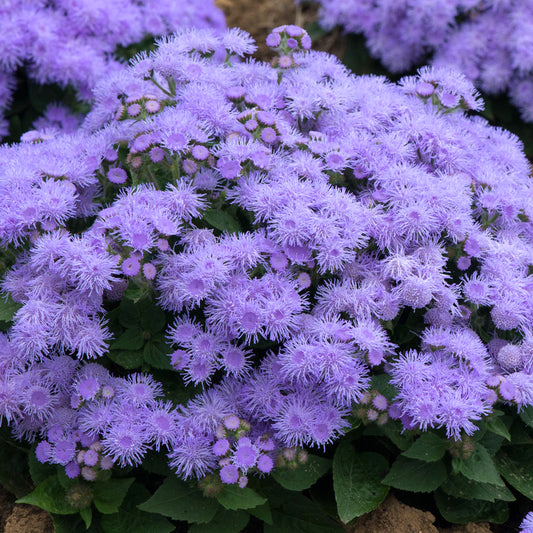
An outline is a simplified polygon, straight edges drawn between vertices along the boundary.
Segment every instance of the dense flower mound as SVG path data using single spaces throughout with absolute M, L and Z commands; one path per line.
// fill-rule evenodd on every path
M 401 72 L 426 60 L 429 54 L 433 54 L 432 62 L 435 66 L 446 65 L 460 70 L 480 88 L 490 94 L 508 92 L 513 102 L 520 110 L 524 120 L 533 122 L 533 4 L 528 0 L 511 0 L 503 2 L 496 0 L 456 0 L 443 2 L 439 0 L 351 0 L 343 1 L 319 0 L 321 7 L 319 17 L 322 25 L 328 29 L 340 24 L 347 32 L 364 34 L 370 51 L 392 72 Z
M 164 0 L 119 0 L 113 1 L 93 0 L 4 0 L 0 6 L 0 48 L 2 52 L 0 59 L 0 113 L 9 106 L 17 68 L 24 67 L 29 77 L 40 83 L 56 83 L 64 87 L 71 84 L 83 99 L 89 98 L 93 87 L 99 79 L 120 68 L 118 60 L 114 53 L 118 46 L 126 47 L 137 42 L 150 35 L 155 36 L 165 35 L 186 27 L 225 29 L 224 17 L 213 1 L 191 0 L 184 1 Z M 7 124 L 3 119 L 0 123 L 0 137 L 7 134 Z
M 452 440 L 473 434 L 477 422 L 502 402 L 520 409 L 533 403 L 533 195 L 530 169 L 517 138 L 470 114 L 482 106 L 469 81 L 447 69 L 429 68 L 395 85 L 380 77 L 355 77 L 330 55 L 309 51 L 310 37 L 296 26 L 276 28 L 267 41 L 279 54 L 271 64 L 239 60 L 256 48 L 250 36 L 237 28 L 220 35 L 210 30 L 186 31 L 161 41 L 156 49 L 107 77 L 95 90 L 96 105 L 78 130 L 28 131 L 20 144 L 0 148 L 0 240 L 7 269 L 1 287 L 19 306 L 9 330 L 1 339 L 0 415 L 19 437 L 36 441 L 39 460 L 64 464 L 68 475 L 93 479 L 102 468 L 140 463 L 148 448 L 167 450 L 172 468 L 184 478 L 219 471 L 222 482 L 246 485 L 248 476 L 305 459 L 304 447 L 325 447 L 350 427 L 349 414 L 377 424 L 395 423 L 415 432 L 441 427 Z M 133 328 L 111 342 L 116 315 L 125 328 L 144 307 L 164 318 L 156 329 L 169 347 L 167 364 L 170 381 L 192 392 L 182 404 L 171 403 L 167 386 L 141 370 L 143 360 L 120 366 L 117 348 L 136 350 L 152 335 L 137 337 Z M 395 397 L 385 397 L 376 384 L 385 380 L 395 387 Z

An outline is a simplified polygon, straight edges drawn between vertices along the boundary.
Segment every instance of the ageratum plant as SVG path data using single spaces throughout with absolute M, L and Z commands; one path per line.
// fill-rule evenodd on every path
M 121 0 L 110 2 L 99 0 L 5 0 L 0 7 L 0 47 L 2 51 L 0 58 L 0 112 L 9 115 L 9 109 L 18 82 L 27 78 L 39 84 L 55 84 L 63 88 L 70 87 L 74 89 L 78 98 L 84 101 L 90 100 L 93 88 L 100 78 L 121 67 L 121 56 L 128 56 L 128 47 L 135 45 L 149 47 L 152 37 L 171 33 L 185 27 L 214 28 L 221 30 L 225 28 L 224 16 L 212 1 L 200 2 L 193 0 L 182 1 L 162 0 L 156 2 L 143 0 Z M 35 89 L 28 94 L 32 105 L 43 105 L 47 102 L 35 101 L 44 97 Z M 9 128 L 8 117 L 0 117 L 0 137 L 8 135 Z M 53 122 L 61 119 L 64 113 L 54 107 L 49 111 Z M 13 115 L 29 103 L 17 100 Z
M 154 519 L 160 532 L 175 526 L 157 514 L 192 523 L 191 532 L 223 523 L 227 531 L 240 531 L 252 516 L 268 531 L 285 531 L 304 519 L 308 531 L 337 531 L 340 526 L 327 515 L 327 496 L 312 493 L 319 507 L 297 491 L 306 490 L 330 469 L 333 450 L 333 480 L 339 520 L 346 522 L 377 507 L 391 486 L 405 491 L 433 492 L 442 515 L 449 521 L 506 521 L 508 502 L 517 498 L 502 479 L 529 499 L 532 488 L 523 466 L 532 464 L 530 429 L 533 423 L 532 186 L 530 167 L 517 138 L 474 114 L 483 106 L 472 84 L 455 71 L 428 67 L 394 85 L 381 77 L 355 77 L 330 55 L 310 51 L 310 36 L 294 25 L 276 28 L 266 41 L 278 54 L 271 64 L 239 60 L 256 49 L 250 35 L 235 28 L 221 36 L 210 30 L 189 30 L 160 41 L 155 51 L 138 55 L 129 67 L 110 74 L 95 90 L 95 105 L 76 133 L 27 131 L 21 143 L 0 148 L 0 229 L 4 274 L 0 366 L 0 416 L 15 438 L 32 443 L 37 457 L 29 461 L 36 489 L 20 501 L 37 504 L 55 514 L 57 525 L 79 511 L 87 527 L 92 523 L 92 502 L 103 516 L 93 518 L 105 532 L 131 527 L 120 519 L 131 512 L 141 524 Z
M 520 111 L 523 120 L 531 122 L 533 117 L 533 6 L 528 0 L 514 0 L 503 2 L 495 0 L 457 0 L 446 2 L 422 0 L 410 1 L 382 0 L 371 2 L 364 0 L 336 1 L 319 1 L 320 6 L 319 23 L 329 30 L 338 24 L 350 33 L 360 33 L 365 36 L 369 50 L 374 57 L 379 58 L 390 72 L 403 72 L 427 60 L 428 55 L 433 55 L 432 62 L 435 66 L 451 66 L 460 70 L 481 89 L 489 94 L 508 93 L 512 102 Z

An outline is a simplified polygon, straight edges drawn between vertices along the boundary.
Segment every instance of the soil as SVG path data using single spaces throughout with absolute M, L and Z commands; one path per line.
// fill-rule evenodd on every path
M 432 513 L 414 508 L 404 504 L 399 501 L 391 494 L 376 510 L 359 518 L 349 533 L 491 533 L 492 531 L 488 524 L 482 523 L 470 523 L 465 525 L 455 526 L 448 528 L 439 528 L 434 525 L 435 517 Z
M 14 504 L 15 497 L 11 494 L 0 487 L 0 532 L 5 533 L 53 533 L 54 529 L 52 521 L 48 513 L 36 507 L 23 504 Z
M 265 44 L 265 39 L 273 28 L 286 24 L 294 24 L 305 27 L 310 23 L 317 22 L 317 7 L 312 5 L 305 5 L 295 6 L 294 0 L 215 0 L 216 5 L 224 11 L 228 27 L 239 27 L 249 32 L 254 38 L 258 46 L 258 50 L 254 56 L 259 59 L 269 60 L 273 55 Z M 329 52 L 341 58 L 345 49 L 345 40 L 338 30 L 331 34 L 313 40 L 313 49 Z

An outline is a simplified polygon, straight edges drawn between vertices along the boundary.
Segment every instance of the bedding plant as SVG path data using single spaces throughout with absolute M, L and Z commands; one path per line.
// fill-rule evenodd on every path
M 128 67 L 113 69 L 96 85 L 92 110 L 75 130 L 62 123 L 25 132 L 20 143 L 0 146 L 0 235 L 2 266 L 0 418 L 11 435 L 2 474 L 25 503 L 35 504 L 52 513 L 57 531 L 261 531 L 333 532 L 378 506 L 392 488 L 407 499 L 416 492 L 448 522 L 520 522 L 529 509 L 533 491 L 533 304 L 533 202 L 530 167 L 517 137 L 478 116 L 483 104 L 471 81 L 446 67 L 427 67 L 395 84 L 380 76 L 355 76 L 329 54 L 312 51 L 308 33 L 290 24 L 273 29 L 266 42 L 277 54 L 270 64 L 249 59 L 256 45 L 244 30 L 188 29 L 160 40 L 153 51 L 139 53 Z M 8 469 L 27 456 L 34 490 L 15 485 Z

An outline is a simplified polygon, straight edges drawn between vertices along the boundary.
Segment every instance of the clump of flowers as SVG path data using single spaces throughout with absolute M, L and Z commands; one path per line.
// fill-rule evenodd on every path
M 528 0 L 514 0 L 503 2 L 492 0 L 465 0 L 446 2 L 421 0 L 399 1 L 380 0 L 374 3 L 361 0 L 335 1 L 320 1 L 319 20 L 328 29 L 340 24 L 347 32 L 364 34 L 371 54 L 380 60 L 391 72 L 401 72 L 425 61 L 432 55 L 432 64 L 436 66 L 447 66 L 461 71 L 481 89 L 490 94 L 508 92 L 512 101 L 519 109 L 524 120 L 533 122 L 533 40 L 533 6 Z
M 207 478 L 204 490 L 214 492 L 220 484 L 246 485 L 249 477 L 306 462 L 305 448 L 324 448 L 347 430 L 354 415 L 371 424 L 400 420 L 404 431 L 442 428 L 450 440 L 460 441 L 476 432 L 478 423 L 500 403 L 520 409 L 533 404 L 532 189 L 529 164 L 516 137 L 471 114 L 483 105 L 468 79 L 446 69 L 430 68 L 395 85 L 380 77 L 354 77 L 332 56 L 307 50 L 309 42 L 305 31 L 288 25 L 274 30 L 267 40 L 280 57 L 271 64 L 240 60 L 255 49 L 250 35 L 236 28 L 225 33 L 192 29 L 161 40 L 154 51 L 141 56 L 96 87 L 94 107 L 80 127 L 71 133 L 30 131 L 20 144 L 0 147 L 0 240 L 6 271 L 1 288 L 19 305 L 9 329 L 2 338 L 0 413 L 17 437 L 37 441 L 38 459 L 64 465 L 68 475 L 92 479 L 108 467 L 140 464 L 149 449 L 164 450 L 174 471 L 182 478 Z M 111 344 L 113 324 L 126 302 L 138 310 L 147 305 L 158 307 L 164 322 L 157 328 L 168 349 L 164 362 L 148 357 L 122 366 L 115 353 L 125 338 L 136 351 L 153 333 L 130 329 Z M 168 380 L 186 385 L 190 397 L 178 403 L 169 397 Z M 165 369 L 166 381 L 162 384 L 139 367 Z M 396 392 L 388 398 L 374 384 L 377 377 Z
M 121 69 L 121 60 L 115 53 L 119 47 L 125 48 L 138 43 L 149 36 L 165 35 L 186 27 L 225 29 L 224 14 L 210 1 L 189 0 L 185 1 L 162 0 L 155 2 L 144 0 L 121 0 L 110 2 L 99 0 L 5 0 L 0 7 L 0 22 L 2 29 L 0 44 L 2 51 L 0 59 L 0 113 L 9 107 L 16 82 L 17 69 L 23 69 L 28 77 L 40 84 L 55 83 L 63 87 L 69 85 L 76 89 L 80 98 L 86 100 L 91 98 L 92 90 L 99 79 Z M 0 121 L 0 137 L 7 135 L 8 122 L 3 117 Z M 47 125 L 56 126 L 51 117 Z

